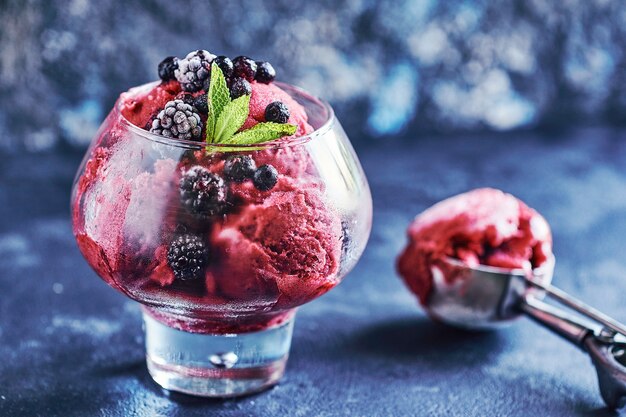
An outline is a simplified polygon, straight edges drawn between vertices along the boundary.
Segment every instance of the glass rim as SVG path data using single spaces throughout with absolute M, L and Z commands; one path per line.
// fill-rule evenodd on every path
M 229 150 L 236 149 L 240 151 L 253 151 L 267 149 L 285 148 L 306 143 L 324 134 L 331 129 L 335 122 L 336 118 L 333 108 L 328 102 L 318 97 L 299 87 L 289 84 L 281 82 L 274 82 L 297 102 L 307 109 L 303 104 L 298 101 L 294 94 L 302 96 L 324 110 L 325 114 L 324 121 L 320 127 L 305 135 L 295 136 L 284 139 L 282 138 L 266 142 L 254 144 L 209 144 L 203 141 L 194 141 L 168 137 L 150 132 L 134 124 L 124 116 L 121 110 L 122 106 L 122 97 L 118 98 L 114 108 L 118 114 L 122 124 L 135 134 L 150 140 L 156 142 L 189 149 L 205 149 L 210 148 L 219 152 L 220 149 Z M 134 90 L 158 85 L 161 81 L 153 81 L 132 88 L 123 94 L 131 93 Z

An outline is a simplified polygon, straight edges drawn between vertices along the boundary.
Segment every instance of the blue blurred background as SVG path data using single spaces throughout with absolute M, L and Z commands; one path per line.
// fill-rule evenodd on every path
M 162 0 L 0 0 L 0 149 L 37 151 L 85 147 L 121 91 L 156 78 L 157 63 L 167 55 L 184 56 L 188 51 L 200 48 L 233 57 L 242 54 L 272 62 L 278 71 L 278 79 L 301 86 L 331 101 L 354 142 L 379 142 L 452 133 L 536 129 L 553 132 L 575 125 L 618 125 L 626 123 L 625 74 L 626 2 L 606 0 L 512 0 L 508 1 L 452 0 L 381 0 L 321 1 L 287 0 L 178 1 Z

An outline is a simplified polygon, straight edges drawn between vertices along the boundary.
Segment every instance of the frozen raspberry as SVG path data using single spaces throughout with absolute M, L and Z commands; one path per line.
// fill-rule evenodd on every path
M 181 204 L 188 212 L 202 219 L 204 219 L 224 213 L 227 207 L 227 188 L 225 182 L 219 175 L 212 173 L 202 166 L 194 166 L 187 171 L 182 177 L 179 184 Z
M 198 50 L 190 53 L 183 59 L 178 60 L 178 67 L 175 71 L 175 77 L 180 83 L 183 90 L 190 92 L 195 92 L 204 89 L 208 89 L 210 78 L 210 70 L 212 61 L 217 57 L 205 50 Z
M 153 121 L 149 130 L 153 133 L 164 136 L 186 140 L 200 140 L 202 130 L 201 119 L 195 108 L 181 100 L 173 100 L 166 103 L 164 109 L 159 112 Z
M 167 259 L 169 265 L 174 273 L 175 277 L 180 280 L 187 280 L 200 278 L 208 262 L 209 251 L 206 244 L 201 237 L 190 234 L 185 234 L 177 237 L 171 242 L 168 250 Z

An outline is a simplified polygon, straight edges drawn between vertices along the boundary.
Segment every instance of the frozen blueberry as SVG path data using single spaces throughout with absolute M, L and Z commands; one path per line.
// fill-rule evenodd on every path
M 267 122 L 285 123 L 289 120 L 290 114 L 289 110 L 285 104 L 279 101 L 276 101 L 271 103 L 266 107 L 265 112 L 265 118 Z
M 257 65 L 255 61 L 248 57 L 244 56 L 239 56 L 233 60 L 234 76 L 244 78 L 250 82 L 254 80 L 257 70 Z
M 276 185 L 278 178 L 278 173 L 276 169 L 272 165 L 266 164 L 268 165 L 263 165 L 256 170 L 253 177 L 253 183 L 256 188 L 261 191 L 267 191 L 271 189 Z
M 158 68 L 158 74 L 161 80 L 166 82 L 175 79 L 175 71 L 178 67 L 178 58 L 173 56 L 169 56 L 159 63 Z
M 258 82 L 268 84 L 275 80 L 276 74 L 275 70 L 269 62 L 261 61 L 257 61 L 257 70 L 255 78 Z
M 233 75 L 234 68 L 233 63 L 227 56 L 217 56 L 213 61 L 222 71 L 224 75 L 225 78 L 228 79 Z
M 230 95 L 233 100 L 244 95 L 250 95 L 252 92 L 252 88 L 250 83 L 246 79 L 242 78 L 237 78 L 232 81 L 230 88 Z

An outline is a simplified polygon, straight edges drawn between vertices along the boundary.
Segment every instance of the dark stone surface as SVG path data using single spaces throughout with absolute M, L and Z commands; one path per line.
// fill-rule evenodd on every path
M 341 286 L 299 310 L 288 371 L 282 383 L 268 392 L 236 400 L 212 401 L 164 393 L 151 381 L 144 364 L 139 306 L 106 286 L 85 263 L 74 243 L 68 217 L 69 188 L 80 154 L 2 157 L 0 174 L 0 415 L 5 416 L 337 416 L 473 415 L 482 416 L 613 415 L 603 407 L 590 361 L 575 348 L 525 319 L 506 329 L 491 333 L 467 333 L 436 325 L 427 320 L 394 272 L 393 261 L 404 241 L 404 230 L 413 215 L 442 198 L 477 186 L 494 186 L 512 192 L 543 213 L 553 226 L 557 264 L 554 283 L 618 318 L 626 319 L 624 238 L 626 228 L 626 131 L 582 130 L 563 138 L 543 138 L 530 135 L 457 138 L 424 141 L 392 148 L 361 148 L 359 152 L 370 181 L 375 201 L 375 217 L 371 240 L 362 260 Z

